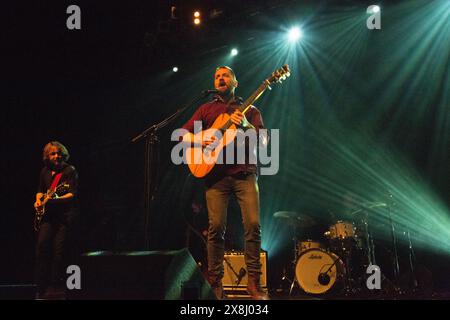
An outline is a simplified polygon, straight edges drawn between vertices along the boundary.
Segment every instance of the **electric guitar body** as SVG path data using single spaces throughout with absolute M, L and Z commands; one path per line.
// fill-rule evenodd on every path
M 45 214 L 45 208 L 48 201 L 55 198 L 67 193 L 70 187 L 68 183 L 63 183 L 59 185 L 53 190 L 49 190 L 44 194 L 41 196 L 40 201 L 42 202 L 42 206 L 35 209 L 34 229 L 37 233 L 39 231 L 41 223 Z

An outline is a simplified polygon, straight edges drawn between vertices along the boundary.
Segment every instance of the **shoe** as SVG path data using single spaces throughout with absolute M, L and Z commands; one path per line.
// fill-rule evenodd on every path
M 249 275 L 248 280 L 247 291 L 251 298 L 255 300 L 269 300 L 269 297 L 267 293 L 263 290 L 262 289 L 260 285 L 260 276 L 256 275 Z
M 213 291 L 213 292 L 218 300 L 222 300 L 226 297 L 224 295 L 223 287 L 222 283 L 219 284 L 211 287 Z
M 224 293 L 222 281 L 221 277 L 219 277 L 215 275 L 209 275 L 208 277 L 208 281 L 213 291 L 213 292 L 218 300 L 221 300 L 225 298 Z

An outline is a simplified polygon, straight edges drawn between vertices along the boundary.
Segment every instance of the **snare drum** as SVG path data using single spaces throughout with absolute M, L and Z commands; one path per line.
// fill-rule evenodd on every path
M 356 229 L 353 223 L 344 221 L 338 221 L 335 224 L 330 226 L 327 232 L 325 232 L 325 236 L 329 238 L 330 239 L 337 239 L 341 240 L 349 238 L 355 238 L 356 236 Z
M 297 247 L 298 253 L 300 254 L 307 250 L 315 248 L 318 249 L 324 248 L 321 242 L 314 241 L 310 239 L 308 239 L 303 241 L 298 242 Z
M 317 294 L 323 294 L 331 290 L 332 288 L 337 289 L 342 286 L 345 273 L 345 268 L 341 259 L 335 254 L 331 252 L 327 252 L 321 249 L 311 249 L 302 253 L 298 259 L 296 265 L 295 273 L 297 282 L 306 293 Z

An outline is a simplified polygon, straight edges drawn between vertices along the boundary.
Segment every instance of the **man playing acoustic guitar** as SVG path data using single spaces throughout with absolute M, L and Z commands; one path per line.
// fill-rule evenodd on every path
M 45 166 L 41 171 L 36 201 L 34 205 L 36 212 L 35 228 L 38 233 L 37 237 L 35 269 L 35 279 L 37 286 L 37 297 L 41 299 L 64 298 L 63 280 L 64 270 L 64 260 L 67 256 L 68 241 L 71 235 L 75 220 L 78 216 L 78 211 L 76 198 L 78 181 L 77 170 L 66 162 L 69 158 L 69 153 L 66 147 L 59 142 L 53 141 L 45 145 L 43 152 L 43 159 Z
M 240 205 L 244 227 L 245 251 L 244 253 L 248 276 L 247 290 L 253 299 L 268 299 L 267 294 L 260 288 L 261 264 L 260 260 L 261 238 L 259 192 L 257 180 L 257 164 L 246 162 L 240 165 L 235 162 L 229 164 L 225 160 L 225 164 L 216 164 L 205 180 L 206 186 L 206 198 L 209 223 L 207 248 L 208 266 L 208 280 L 218 298 L 223 298 L 222 280 L 224 273 L 223 263 L 224 259 L 224 239 L 227 217 L 227 208 L 230 196 L 234 194 Z M 215 142 L 215 136 L 199 138 L 199 135 L 194 135 L 194 121 L 201 121 L 202 127 L 206 129 L 210 128 L 219 116 L 226 114 L 234 125 L 241 129 L 246 130 L 250 128 L 257 131 L 264 127 L 261 113 L 256 107 L 252 106 L 244 113 L 237 109 L 242 103 L 242 99 L 235 97 L 235 90 L 238 84 L 235 74 L 231 68 L 224 66 L 216 68 L 214 79 L 215 89 L 219 92 L 213 100 L 200 106 L 189 121 L 182 127 L 190 132 L 183 135 L 183 141 L 190 144 L 199 144 L 205 147 Z M 245 158 L 248 159 L 248 152 Z

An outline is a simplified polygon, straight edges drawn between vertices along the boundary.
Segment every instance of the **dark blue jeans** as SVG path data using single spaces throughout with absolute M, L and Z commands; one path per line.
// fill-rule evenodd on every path
M 257 182 L 257 178 L 255 174 L 244 174 L 237 176 L 227 176 L 216 182 L 207 188 L 206 195 L 209 223 L 207 252 L 208 258 L 208 272 L 211 283 L 218 282 L 221 280 L 224 274 L 223 262 L 224 256 L 224 237 L 226 229 L 227 213 L 227 209 L 230 196 L 234 194 L 240 206 L 244 229 L 245 250 L 244 255 L 248 273 L 257 276 L 261 274 L 260 252 L 261 244 L 260 210 L 259 201 L 259 191 Z

